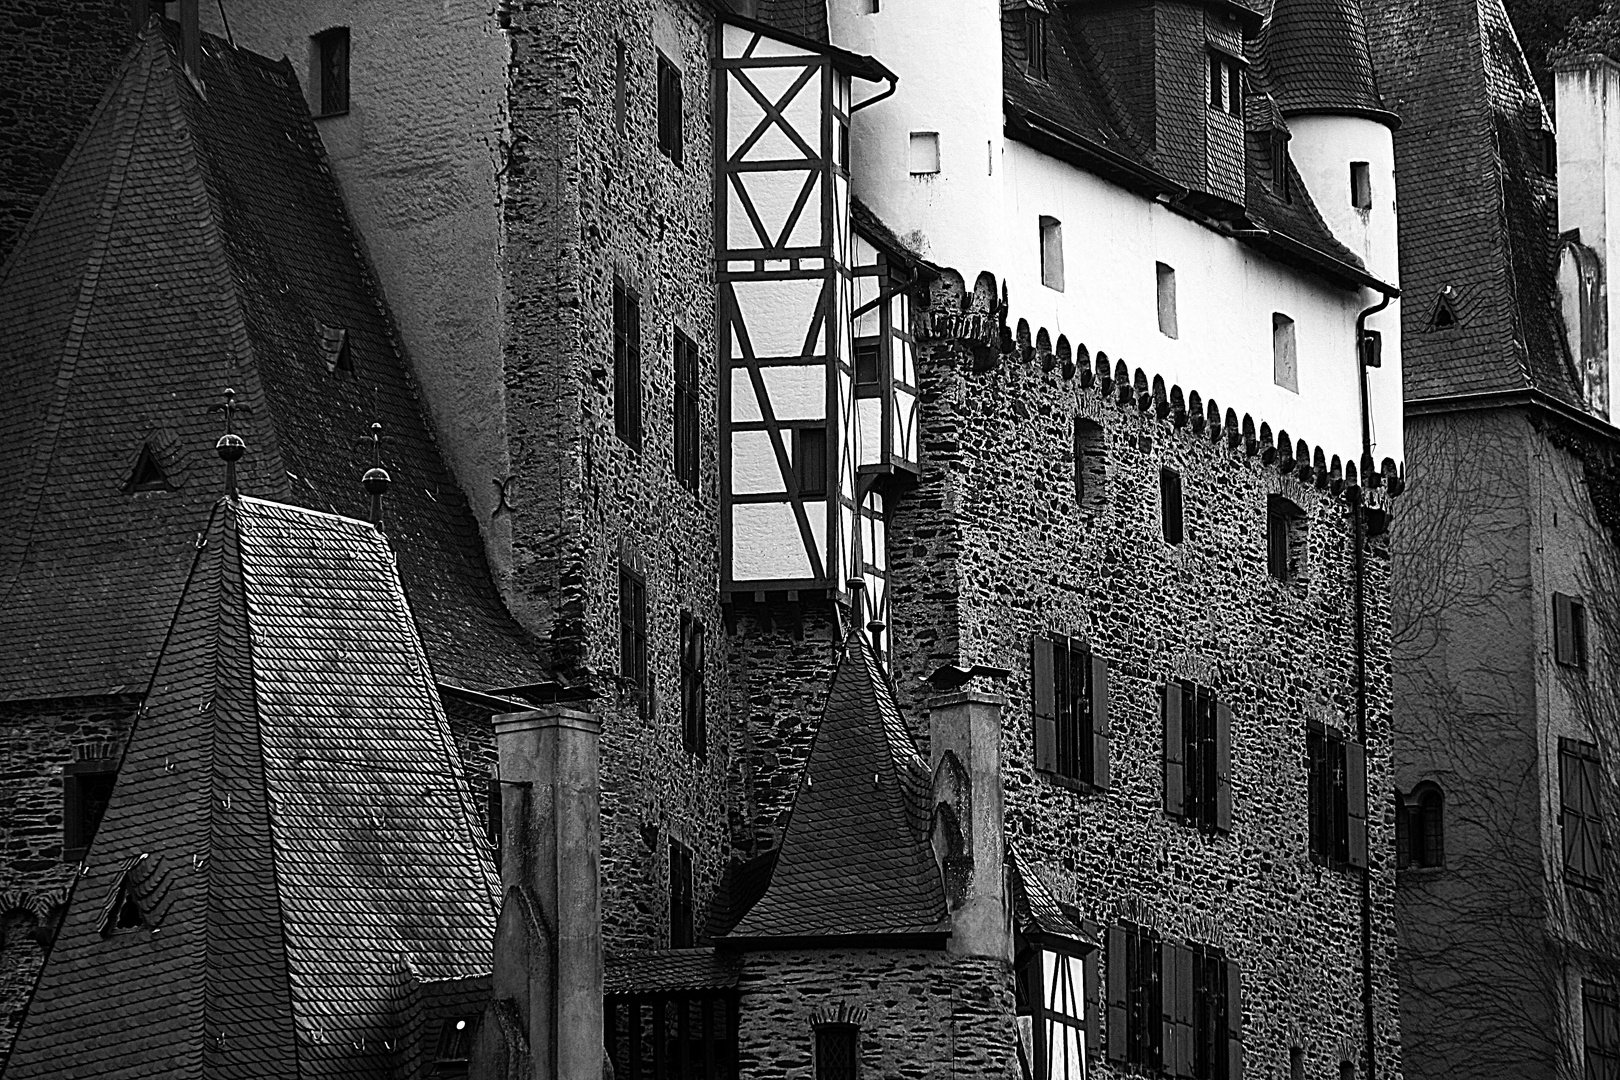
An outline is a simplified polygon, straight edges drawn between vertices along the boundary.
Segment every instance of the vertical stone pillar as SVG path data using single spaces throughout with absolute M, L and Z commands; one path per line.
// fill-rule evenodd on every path
M 955 797 L 965 853 L 971 860 L 972 870 L 953 912 L 950 951 L 958 954 L 1011 959 L 1011 940 L 1004 868 L 1005 855 L 1003 793 L 1000 772 L 1001 714 L 1006 701 L 1002 695 L 969 689 L 935 700 L 930 707 L 930 764 L 935 777 L 935 799 L 949 799 L 946 789 L 953 786 L 945 760 L 947 753 L 953 754 L 967 778 L 967 798 Z
M 494 956 L 496 986 L 504 983 L 502 968 L 521 964 L 529 981 L 528 1020 L 533 1080 L 600 1080 L 604 1057 L 600 871 L 599 720 L 587 713 L 557 705 L 494 717 L 503 805 L 503 890 L 510 905 L 515 889 L 530 894 L 550 941 L 530 941 L 531 949 L 548 951 L 551 956 Z

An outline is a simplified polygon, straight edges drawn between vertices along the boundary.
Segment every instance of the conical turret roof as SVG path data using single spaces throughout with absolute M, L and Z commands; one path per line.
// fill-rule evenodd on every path
M 1263 79 L 1285 115 L 1303 113 L 1362 114 L 1393 120 L 1381 101 L 1370 55 L 1365 22 L 1359 0 L 1277 0 L 1262 29 L 1259 47 Z

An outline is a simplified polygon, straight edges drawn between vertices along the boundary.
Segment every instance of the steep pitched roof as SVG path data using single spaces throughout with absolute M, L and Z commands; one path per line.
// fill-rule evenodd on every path
M 860 632 L 851 632 L 846 642 L 767 889 L 728 937 L 733 939 L 832 938 L 861 935 L 932 934 L 946 930 L 943 882 L 928 839 L 931 777 L 900 715 L 887 681 Z
M 1552 128 L 1501 0 L 1438 0 L 1416 5 L 1393 0 L 1366 0 L 1372 53 L 1386 101 L 1402 115 L 1402 127 L 1396 132 L 1397 194 L 1401 214 L 1402 360 L 1407 403 L 1436 397 L 1535 388 L 1572 405 L 1581 403 L 1580 383 L 1567 358 L 1556 311 L 1556 183 L 1535 165 L 1539 134 Z M 1428 323 L 1442 289 L 1455 289 L 1456 326 L 1432 330 Z
M 130 738 L 115 789 L 10 1060 L 7 1076 L 390 1077 L 401 964 L 426 981 L 488 972 L 498 890 L 474 829 L 450 733 L 385 539 L 366 523 L 245 497 L 217 506 L 192 563 L 146 705 Z M 132 895 L 143 925 L 119 930 L 107 922 Z
M 1014 845 L 1008 844 L 1006 851 L 1009 891 L 1015 928 L 1024 936 L 1042 936 L 1062 939 L 1076 944 L 1095 946 L 1097 942 L 1095 933 L 1089 931 L 1064 911 L 1040 877 L 1029 865 Z
M 1360 0 L 1276 0 L 1263 28 L 1257 51 L 1267 84 L 1285 115 L 1301 112 L 1385 114 L 1372 64 Z
M 435 446 L 393 327 L 361 250 L 290 67 L 204 37 L 201 96 L 177 65 L 171 28 L 150 28 L 130 51 L 81 139 L 0 274 L 0 462 L 0 657 L 0 699 L 85 693 L 145 685 L 188 562 L 197 524 L 217 494 L 217 464 L 208 452 L 220 427 L 206 409 L 231 385 L 252 410 L 239 424 L 254 450 L 242 466 L 243 491 L 317 509 L 364 515 L 365 496 L 356 482 L 370 456 L 357 440 L 375 419 L 385 427 L 384 463 L 394 475 L 388 523 L 429 655 L 442 681 L 477 687 L 533 683 L 545 677 L 491 582 L 476 521 Z M 125 486 L 144 446 L 152 448 L 172 491 L 126 494 Z M 322 329 L 345 329 L 354 374 L 328 371 Z

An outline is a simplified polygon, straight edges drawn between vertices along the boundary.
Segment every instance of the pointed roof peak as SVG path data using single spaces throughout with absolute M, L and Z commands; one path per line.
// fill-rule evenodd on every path
M 1399 120 L 1383 106 L 1373 68 L 1364 17 L 1359 0 L 1276 0 L 1261 30 L 1258 46 L 1264 80 L 1284 115 L 1307 113 L 1363 116 L 1394 126 Z

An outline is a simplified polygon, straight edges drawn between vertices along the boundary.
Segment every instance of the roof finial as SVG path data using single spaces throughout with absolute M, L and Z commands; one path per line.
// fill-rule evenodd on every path
M 392 484 L 390 474 L 380 465 L 380 445 L 382 438 L 382 425 L 378 422 L 373 422 L 370 427 L 370 439 L 373 445 L 374 466 L 362 476 L 362 486 L 370 497 L 370 514 L 373 525 L 381 531 L 382 525 L 382 498 Z
M 249 411 L 245 406 L 237 406 L 234 402 L 235 391 L 231 388 L 225 388 L 225 403 L 211 406 L 209 412 L 223 412 L 225 421 L 225 433 L 216 441 L 216 452 L 226 465 L 226 497 L 233 499 L 237 497 L 236 463 L 245 454 L 246 442 L 232 430 L 234 412 L 239 408 Z

